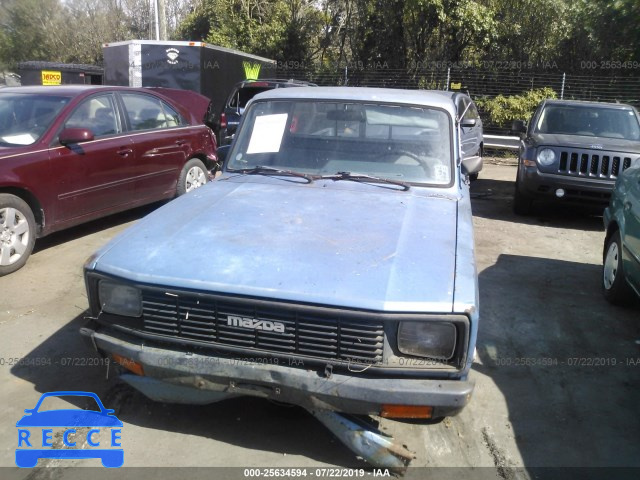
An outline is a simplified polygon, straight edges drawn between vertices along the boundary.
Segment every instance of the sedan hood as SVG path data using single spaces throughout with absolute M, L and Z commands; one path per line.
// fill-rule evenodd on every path
M 572 135 L 552 134 L 533 134 L 531 138 L 535 145 L 556 146 L 583 149 L 589 149 L 593 148 L 606 151 L 614 152 L 635 153 L 640 154 L 640 142 L 638 141 L 610 138 Z
M 321 181 L 302 185 L 279 178 L 237 177 L 232 180 L 220 180 L 171 202 L 150 215 L 103 248 L 93 263 L 95 270 L 141 283 L 309 303 L 382 311 L 417 311 L 448 312 L 452 311 L 455 265 L 457 198 L 415 188 L 405 192 L 376 185 Z

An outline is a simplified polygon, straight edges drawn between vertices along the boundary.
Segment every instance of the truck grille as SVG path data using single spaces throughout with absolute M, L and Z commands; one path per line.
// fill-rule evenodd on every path
M 568 175 L 579 177 L 586 177 L 606 179 L 616 179 L 620 173 L 631 166 L 631 157 L 627 157 L 616 153 L 598 151 L 598 153 L 594 153 L 590 150 L 561 150 L 558 173 Z
M 222 300 L 188 293 L 180 295 L 143 291 L 143 331 L 150 333 L 181 338 L 213 345 L 226 345 L 265 352 L 307 356 L 326 359 L 361 361 L 373 364 L 382 362 L 384 330 L 382 321 L 345 319 L 335 314 L 309 312 L 302 308 L 278 308 L 277 304 L 263 302 L 253 305 L 249 302 L 236 300 L 232 298 Z M 235 326 L 228 316 L 244 318 L 250 322 L 263 321 L 258 328 Z M 284 325 L 284 332 L 272 330 L 274 322 Z

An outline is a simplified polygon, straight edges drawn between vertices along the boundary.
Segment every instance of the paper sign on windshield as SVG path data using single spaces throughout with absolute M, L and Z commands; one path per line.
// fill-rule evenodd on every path
M 247 150 L 247 154 L 264 153 L 272 153 L 279 152 L 288 116 L 287 113 L 281 114 L 265 115 L 256 117 L 250 141 Z

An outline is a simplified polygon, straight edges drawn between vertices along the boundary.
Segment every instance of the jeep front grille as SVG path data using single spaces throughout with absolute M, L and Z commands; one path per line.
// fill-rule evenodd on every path
M 620 173 L 631 166 L 631 157 L 627 157 L 616 153 L 599 151 L 595 153 L 591 150 L 561 150 L 558 173 L 573 176 L 606 179 L 612 180 L 617 178 Z
M 275 303 L 238 301 L 231 298 L 220 299 L 187 293 L 169 294 L 159 292 L 143 291 L 143 331 L 160 335 L 176 337 L 211 345 L 223 345 L 279 354 L 301 355 L 325 359 L 361 361 L 376 364 L 382 362 L 384 332 L 382 320 L 359 320 L 340 318 L 339 314 L 316 313 L 293 307 L 279 308 Z M 228 325 L 228 315 L 269 322 L 278 322 L 284 325 L 284 333 Z

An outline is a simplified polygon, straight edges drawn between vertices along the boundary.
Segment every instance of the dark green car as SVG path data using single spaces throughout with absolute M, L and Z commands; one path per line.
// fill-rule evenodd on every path
M 606 233 L 603 256 L 603 290 L 605 298 L 613 304 L 629 304 L 633 299 L 635 294 L 640 296 L 640 159 L 636 159 L 634 166 L 626 170 L 618 179 L 609 204 L 604 213 L 604 221 Z

